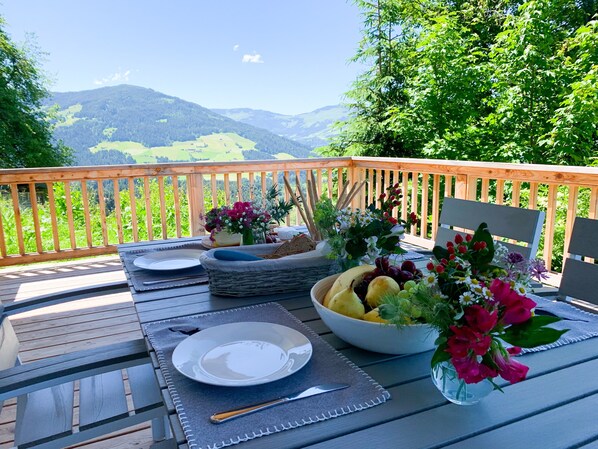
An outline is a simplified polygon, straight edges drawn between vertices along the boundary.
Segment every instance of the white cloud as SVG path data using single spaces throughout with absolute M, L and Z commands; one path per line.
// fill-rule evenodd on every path
M 233 51 L 238 51 L 240 47 L 240 45 L 239 44 L 235 44 L 233 47 Z
M 254 52 L 253 56 L 249 54 L 244 54 L 242 58 L 242 62 L 245 63 L 264 63 L 264 62 L 261 55 Z
M 129 82 L 129 75 L 131 74 L 131 70 L 121 71 L 120 69 L 119 71 L 106 77 L 99 79 L 94 80 L 94 85 L 102 85 L 114 83 Z

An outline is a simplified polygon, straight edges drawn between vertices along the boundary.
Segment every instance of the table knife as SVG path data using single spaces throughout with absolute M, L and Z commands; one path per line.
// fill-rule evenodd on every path
M 297 392 L 288 396 L 245 407 L 224 412 L 215 413 L 210 418 L 210 422 L 217 424 L 225 422 L 232 419 L 282 404 L 312 396 L 343 389 L 349 387 L 349 384 L 337 383 L 319 385 Z
M 143 285 L 151 285 L 168 282 L 173 282 L 191 279 L 198 277 L 197 275 L 190 275 L 192 276 L 187 276 L 175 278 L 164 279 L 158 280 L 145 281 L 144 280 Z

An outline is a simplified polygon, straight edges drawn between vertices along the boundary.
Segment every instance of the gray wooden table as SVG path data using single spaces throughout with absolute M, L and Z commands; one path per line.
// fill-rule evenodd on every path
M 309 291 L 247 298 L 230 298 L 211 295 L 207 285 L 191 286 L 142 292 L 131 289 L 139 319 L 143 323 L 272 301 L 278 302 L 376 380 L 392 394 L 392 400 L 367 410 L 240 443 L 239 449 L 268 448 L 274 449 L 308 447 L 321 449 L 380 448 L 505 448 L 566 448 L 573 447 L 598 448 L 598 375 L 598 338 L 523 356 L 520 360 L 530 367 L 528 380 L 514 385 L 505 385 L 503 393 L 495 391 L 476 406 L 459 406 L 448 403 L 436 389 L 430 379 L 430 352 L 407 356 L 392 356 L 364 351 L 351 346 L 333 335 L 319 318 L 311 303 Z M 175 436 L 180 448 L 186 448 L 186 442 L 165 383 L 155 362 L 156 370 Z M 122 245 L 120 251 L 158 247 L 164 242 Z

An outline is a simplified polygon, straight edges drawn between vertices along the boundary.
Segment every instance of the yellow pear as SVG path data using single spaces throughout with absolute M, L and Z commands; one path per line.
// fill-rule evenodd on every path
M 378 276 L 370 282 L 366 295 L 366 302 L 373 308 L 379 307 L 382 297 L 386 294 L 400 293 L 401 289 L 398 283 L 392 278 L 388 276 Z
M 354 267 L 346 271 L 339 275 L 330 289 L 326 294 L 322 303 L 326 307 L 328 307 L 331 300 L 336 294 L 343 290 L 352 283 L 354 286 L 358 285 L 366 274 L 374 270 L 376 266 L 370 265 L 359 265 L 361 266 Z
M 353 290 L 353 284 L 351 283 L 350 285 L 333 296 L 329 303 L 329 309 L 346 316 L 358 319 L 362 319 L 365 313 L 365 309 L 363 304 L 357 294 Z
M 363 320 L 372 322 L 385 323 L 389 323 L 389 321 L 384 319 L 380 317 L 379 313 L 379 309 L 377 306 L 376 308 L 367 313 L 363 316 Z

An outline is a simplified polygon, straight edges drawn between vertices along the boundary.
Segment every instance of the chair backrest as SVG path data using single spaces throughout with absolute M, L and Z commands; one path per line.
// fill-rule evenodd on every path
M 510 242 L 500 241 L 510 249 L 521 253 L 524 257 L 531 258 L 536 256 L 545 214 L 541 211 L 493 204 L 446 197 L 443 204 L 440 219 L 440 226 L 437 231 L 436 240 L 437 244 L 444 245 L 448 240 L 453 240 L 456 234 L 473 233 L 482 222 L 487 223 L 489 230 L 496 240 L 509 239 L 519 243 L 514 244 Z M 462 228 L 464 232 L 457 231 L 452 228 Z
M 7 315 L 2 313 L 1 309 L 0 311 L 0 371 L 3 370 L 14 367 L 18 362 L 19 342 L 17 336 Z M 0 410 L 2 410 L 3 402 L 0 400 Z M 4 308 L 0 304 L 0 309 Z
M 582 259 L 582 257 L 591 258 L 598 260 L 598 220 L 576 217 L 575 219 L 569 244 L 569 257 L 566 259 L 559 289 L 559 294 L 566 297 L 574 298 L 589 302 L 594 304 L 598 304 L 598 265 L 592 262 Z

